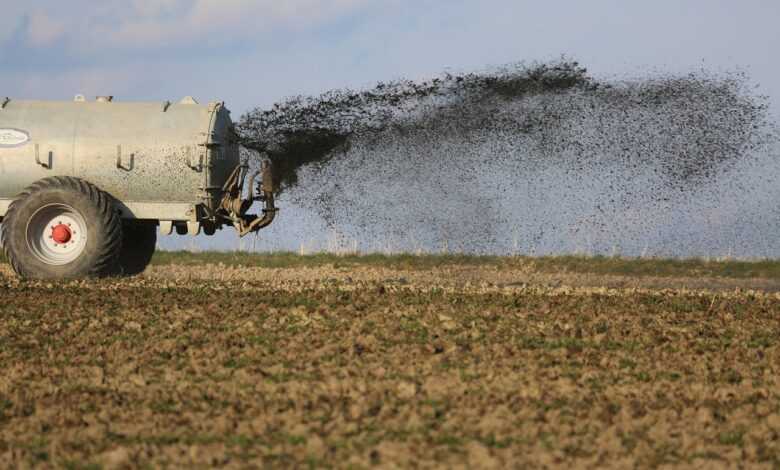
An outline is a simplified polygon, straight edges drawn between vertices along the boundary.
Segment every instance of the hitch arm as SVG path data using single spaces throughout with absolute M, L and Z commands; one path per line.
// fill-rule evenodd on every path
M 272 223 L 278 210 L 275 206 L 274 196 L 273 177 L 271 166 L 268 162 L 264 162 L 262 168 L 262 181 L 260 191 L 262 195 L 258 199 L 264 201 L 263 217 L 251 216 L 242 216 L 239 231 L 239 235 L 243 237 L 250 233 L 259 231 L 261 229 L 266 227 Z M 252 188 L 250 185 L 250 199 L 254 199 Z M 255 175 L 253 175 L 251 185 L 254 181 Z

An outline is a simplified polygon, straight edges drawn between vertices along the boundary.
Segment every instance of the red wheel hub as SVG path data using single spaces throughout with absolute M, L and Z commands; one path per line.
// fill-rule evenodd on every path
M 72 236 L 71 230 L 68 226 L 63 224 L 60 224 L 52 228 L 52 238 L 56 243 L 63 244 L 67 243 L 71 240 Z

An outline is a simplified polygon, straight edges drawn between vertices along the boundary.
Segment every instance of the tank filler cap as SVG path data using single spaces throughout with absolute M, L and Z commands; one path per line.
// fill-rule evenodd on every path
M 180 104 L 193 104 L 197 105 L 198 103 L 196 99 L 195 99 L 191 96 L 185 96 L 184 99 L 183 97 L 179 103 Z
M 113 96 L 97 96 L 96 98 L 96 102 L 103 103 L 109 103 L 113 101 Z
M 76 94 L 74 98 L 74 102 L 85 102 L 86 100 L 85 96 L 82 94 Z

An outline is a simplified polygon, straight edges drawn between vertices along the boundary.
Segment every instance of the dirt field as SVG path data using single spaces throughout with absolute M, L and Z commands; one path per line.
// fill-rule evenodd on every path
M 236 258 L 163 256 L 141 278 L 63 283 L 21 282 L 0 266 L 0 367 L 0 462 L 7 467 L 103 468 L 140 467 L 436 467 L 489 468 L 512 467 L 654 467 L 671 465 L 706 468 L 780 468 L 780 263 L 687 263 L 566 259 L 391 258 L 273 257 L 239 266 Z

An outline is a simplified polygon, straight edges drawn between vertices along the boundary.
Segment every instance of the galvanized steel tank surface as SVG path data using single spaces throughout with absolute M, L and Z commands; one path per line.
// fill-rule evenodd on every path
M 207 203 L 205 188 L 220 186 L 239 162 L 238 147 L 231 135 L 232 124 L 228 110 L 219 102 L 205 106 L 188 97 L 178 103 L 162 102 L 114 102 L 111 97 L 100 97 L 91 103 L 78 96 L 75 101 L 20 101 L 6 98 L 0 112 L 0 199 L 11 199 L 31 183 L 42 178 L 60 175 L 75 176 L 91 182 L 121 201 Z M 215 200 L 220 196 L 212 193 Z

